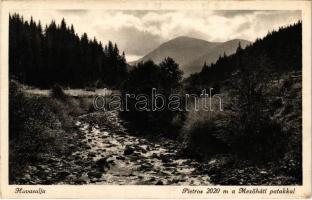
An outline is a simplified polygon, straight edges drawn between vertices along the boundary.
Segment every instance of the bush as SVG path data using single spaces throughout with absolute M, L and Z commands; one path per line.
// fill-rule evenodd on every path
M 55 84 L 51 89 L 51 96 L 57 99 L 66 100 L 67 97 L 65 93 L 64 92 L 63 88 L 58 84 Z
M 253 121 L 238 121 L 239 117 L 234 115 L 232 117 L 230 125 L 228 129 L 229 131 L 229 138 L 228 140 L 229 144 L 233 150 L 235 152 L 239 155 L 248 159 L 255 160 L 260 162 L 270 160 L 275 160 L 278 158 L 282 158 L 284 153 L 286 149 L 285 147 L 288 135 L 282 131 L 280 124 L 270 119 L 264 120 L 259 119 L 257 122 Z
M 96 91 L 96 87 L 85 87 L 85 90 L 88 91 L 95 92 Z
M 288 138 L 288 134 L 282 131 L 280 124 L 269 118 L 265 120 L 260 118 L 256 122 L 252 120 L 241 121 L 239 115 L 242 113 L 207 111 L 202 110 L 196 111 L 192 110 L 187 115 L 181 134 L 184 142 L 185 148 L 189 153 L 203 159 L 209 158 L 211 156 L 217 154 L 230 153 L 234 155 L 237 155 L 243 158 L 260 162 L 282 158 L 286 150 Z
M 213 111 L 206 111 L 199 107 L 199 109 L 197 112 L 192 106 L 192 110 L 187 113 L 186 119 L 183 126 L 181 134 L 185 147 L 190 155 L 206 159 L 212 155 L 220 153 L 224 153 L 228 151 L 228 145 L 224 141 L 224 137 L 222 134 L 226 126 L 225 124 L 225 114 L 220 111 L 215 110 Z

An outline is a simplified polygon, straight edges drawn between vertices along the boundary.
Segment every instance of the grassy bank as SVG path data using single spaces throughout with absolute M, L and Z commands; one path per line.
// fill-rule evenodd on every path
M 74 118 L 79 115 L 89 112 L 92 107 L 92 99 L 84 97 L 85 98 L 74 97 L 76 98 L 65 96 L 61 97 L 53 91 L 50 96 L 34 95 L 24 92 L 21 85 L 18 82 L 10 81 L 9 104 L 9 177 L 10 183 L 16 183 L 20 176 L 22 176 L 26 168 L 30 165 L 41 162 L 43 158 L 55 156 L 58 157 L 70 154 L 75 150 L 75 147 L 70 148 L 69 145 L 75 139 L 73 135 L 77 131 L 74 126 Z

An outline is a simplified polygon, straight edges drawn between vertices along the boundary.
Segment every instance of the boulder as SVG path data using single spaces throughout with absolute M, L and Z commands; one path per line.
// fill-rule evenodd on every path
M 124 151 L 124 155 L 130 155 L 134 153 L 134 149 L 130 148 L 132 147 L 126 146 L 125 150 Z
M 155 184 L 158 185 L 164 185 L 162 181 L 160 180 Z
M 60 171 L 62 172 L 58 172 L 56 176 L 61 179 L 63 179 L 67 177 L 69 174 L 70 176 L 70 173 L 66 171 Z
M 140 170 L 148 170 L 152 168 L 152 165 L 149 163 L 143 163 L 142 165 L 141 163 Z
M 102 177 L 102 173 L 100 172 L 95 172 L 91 171 L 87 173 L 89 178 L 101 178 Z
M 121 156 L 117 156 L 116 159 L 119 160 L 125 160 L 125 157 Z
M 96 161 L 96 165 L 102 167 L 108 167 L 109 165 L 108 161 L 107 163 L 107 158 L 102 158 Z

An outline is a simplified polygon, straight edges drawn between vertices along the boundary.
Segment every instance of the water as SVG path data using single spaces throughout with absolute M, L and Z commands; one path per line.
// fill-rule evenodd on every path
M 73 148 L 69 155 L 64 155 L 58 156 L 54 154 L 46 155 L 42 155 L 42 161 L 33 166 L 28 166 L 25 173 L 18 181 L 23 184 L 86 184 L 133 185 L 210 185 L 209 177 L 205 174 L 200 173 L 196 168 L 200 165 L 197 161 L 190 159 L 182 159 L 176 156 L 177 150 L 171 141 L 165 141 L 160 144 L 155 142 L 151 142 L 144 138 L 127 134 L 127 130 L 122 125 L 116 112 L 104 112 L 107 116 L 104 124 L 110 124 L 99 126 L 93 122 L 90 124 L 87 118 L 92 120 L 96 118 L 92 113 L 78 117 L 75 125 L 78 129 L 73 133 L 67 134 L 66 138 L 61 138 L 69 141 L 67 148 Z
M 85 135 L 86 136 L 83 140 L 90 148 L 89 150 L 80 154 L 82 157 L 87 158 L 90 153 L 93 155 L 93 161 L 95 162 L 101 158 L 105 158 L 112 163 L 105 173 L 100 177 L 101 181 L 93 181 L 97 184 L 138 184 L 191 185 L 210 185 L 209 178 L 207 175 L 197 174 L 196 167 L 200 164 L 195 161 L 190 159 L 177 159 L 176 156 L 177 150 L 163 147 L 160 144 L 152 143 L 143 138 L 137 138 L 137 137 L 125 134 L 119 134 L 112 132 L 102 131 L 96 126 L 91 127 L 89 124 L 78 121 L 76 124 Z M 124 155 L 125 149 L 128 148 L 133 149 L 133 153 L 129 155 Z M 92 179 L 87 181 L 92 181 Z

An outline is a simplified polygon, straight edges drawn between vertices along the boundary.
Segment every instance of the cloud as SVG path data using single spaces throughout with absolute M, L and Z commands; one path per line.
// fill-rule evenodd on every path
M 216 15 L 227 17 L 229 18 L 234 17 L 239 15 L 240 16 L 251 14 L 255 13 L 257 11 L 251 10 L 219 10 L 212 12 Z
M 117 43 L 121 50 L 125 51 L 127 54 L 135 56 L 144 55 L 151 51 L 159 45 L 164 42 L 179 36 L 186 36 L 198 38 L 210 41 L 217 41 L 221 42 L 237 38 L 253 41 L 257 38 L 265 36 L 267 32 L 285 25 L 291 24 L 301 19 L 301 11 L 285 11 L 225 10 L 220 10 L 216 11 L 206 10 L 181 10 L 177 11 L 173 10 L 160 11 L 148 10 L 142 10 L 138 11 L 134 10 L 60 10 L 43 11 L 27 10 L 17 10 L 11 12 L 17 12 L 23 15 L 28 20 L 32 15 L 35 20 L 41 20 L 41 23 L 48 24 L 53 18 L 58 24 L 64 16 L 68 25 L 73 24 L 76 31 L 80 34 L 86 32 L 90 38 L 95 37 L 104 43 L 110 40 Z
M 103 41 L 107 42 L 111 37 L 113 42 L 117 42 L 119 47 L 127 53 L 138 55 L 142 55 L 150 51 L 155 48 L 161 43 L 164 41 L 159 35 L 152 34 L 151 32 L 143 30 L 141 30 L 133 26 L 127 26 L 116 28 L 111 28 L 113 29 L 102 27 L 103 26 L 98 26 L 94 29 L 96 29 L 97 35 L 99 35 L 100 40 Z
M 58 10 L 57 12 L 62 15 L 84 15 L 88 13 L 88 10 L 74 9 L 76 10 L 72 9 L 74 10 L 68 9 L 64 10 Z

